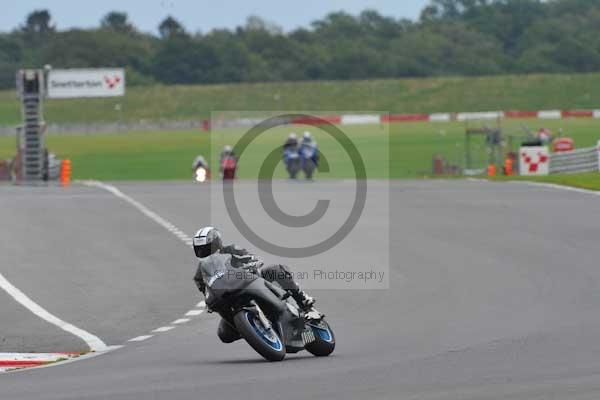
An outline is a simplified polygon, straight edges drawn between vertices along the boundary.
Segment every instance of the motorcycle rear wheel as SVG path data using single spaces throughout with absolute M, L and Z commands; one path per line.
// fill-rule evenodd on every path
M 308 352 L 318 357 L 326 357 L 333 353 L 336 344 L 335 340 L 335 336 L 332 329 L 326 321 L 322 320 L 317 323 L 309 323 L 308 325 L 312 330 L 315 337 L 315 341 L 308 343 L 305 347 Z

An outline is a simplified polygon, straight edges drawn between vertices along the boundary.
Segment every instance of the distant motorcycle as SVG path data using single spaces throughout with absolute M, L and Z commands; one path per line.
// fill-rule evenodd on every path
M 198 156 L 193 163 L 193 171 L 194 175 L 193 177 L 196 182 L 202 183 L 210 181 L 211 176 L 211 172 L 206 161 L 203 156 Z
M 232 155 L 227 155 L 222 158 L 220 168 L 222 175 L 223 180 L 234 180 L 236 176 L 237 166 L 237 158 Z
M 216 312 L 223 318 L 226 328 L 226 332 L 219 330 L 219 336 L 224 343 L 232 343 L 242 338 L 258 353 L 268 361 L 282 361 L 287 353 L 295 353 L 306 350 L 316 356 L 322 357 L 330 355 L 335 349 L 335 337 L 333 331 L 324 318 L 310 320 L 284 290 L 278 285 L 265 280 L 257 274 L 250 271 L 237 269 L 231 266 L 230 257 L 220 255 L 206 267 L 212 270 L 201 270 L 207 286 L 206 304 L 210 312 Z
M 315 146 L 311 145 L 302 145 L 299 152 L 301 160 L 302 169 L 307 179 L 312 179 L 314 172 L 317 167 L 318 163 L 318 152 Z
M 210 170 L 204 167 L 200 166 L 195 170 L 194 174 L 194 178 L 196 182 L 203 183 L 209 181 L 211 176 L 210 171 Z
M 300 154 L 298 149 L 294 147 L 289 147 L 284 150 L 284 162 L 286 166 L 287 171 L 289 175 L 290 179 L 296 179 L 298 174 L 302 167 L 302 162 Z

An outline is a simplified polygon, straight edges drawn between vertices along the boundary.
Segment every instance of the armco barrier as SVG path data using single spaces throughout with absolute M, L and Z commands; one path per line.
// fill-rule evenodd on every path
M 314 126 L 326 124 L 328 123 L 333 124 L 340 124 L 342 120 L 342 116 L 321 116 L 317 117 L 309 116 L 304 116 L 300 117 L 294 118 L 288 123 L 292 124 L 309 125 L 314 125 Z
M 600 150 L 596 147 L 592 147 L 566 152 L 552 153 L 550 157 L 550 174 L 565 173 L 570 173 L 589 172 L 600 171 Z
M 592 110 L 566 110 L 561 112 L 561 117 L 564 118 L 593 118 L 594 116 L 594 111 Z
M 160 121 L 129 123 L 121 123 L 117 122 L 109 123 L 73 123 L 57 124 L 49 123 L 46 127 L 46 132 L 53 135 L 79 135 L 83 134 L 87 135 L 138 132 L 177 130 L 194 130 L 203 129 L 203 121 L 198 120 L 192 121 Z M 14 136 L 16 133 L 16 126 L 0 126 L 0 136 Z
M 459 121 L 485 120 L 495 120 L 504 117 L 504 113 L 500 111 L 496 112 L 482 112 L 460 113 L 456 114 L 456 120 Z
M 561 119 L 562 117 L 562 111 L 558 110 L 547 110 L 545 111 L 539 111 L 538 114 L 538 118 L 541 119 Z
M 338 115 L 319 117 L 330 123 L 344 125 L 375 124 L 380 123 L 468 121 L 470 120 L 491 120 L 500 118 L 515 119 L 555 119 L 578 118 L 591 118 L 600 119 L 600 109 L 595 110 L 560 110 L 526 111 L 518 110 L 481 112 L 444 113 L 385 114 L 381 115 L 369 114 L 352 114 Z M 249 118 L 245 119 L 218 120 L 208 121 L 195 120 L 191 121 L 147 121 L 120 123 L 116 122 L 108 123 L 53 124 L 47 125 L 47 132 L 54 135 L 59 134 L 97 134 L 118 132 L 172 130 L 199 129 L 206 131 L 211 128 L 240 128 L 251 127 L 264 120 L 260 118 Z M 286 120 L 281 122 L 295 124 L 316 125 L 320 124 L 320 119 L 307 117 L 305 118 L 298 118 L 292 121 Z M 0 126 L 0 135 L 15 135 L 15 126 Z
M 354 125 L 375 124 L 380 124 L 380 115 L 376 114 L 369 115 L 341 115 L 341 125 Z
M 291 124 L 318 125 L 322 119 L 330 123 L 344 125 L 357 125 L 401 123 L 408 122 L 441 122 L 483 120 L 495 120 L 500 118 L 515 119 L 524 119 L 528 118 L 535 119 L 590 118 L 595 118 L 600 119 L 600 110 L 561 110 L 527 111 L 512 110 L 512 111 L 469 112 L 461 113 L 441 113 L 425 114 L 421 113 L 411 114 L 385 114 L 381 115 L 371 114 L 347 114 L 336 116 L 327 116 L 316 118 L 308 117 L 295 119 L 286 123 Z M 235 120 L 233 121 L 214 121 L 212 126 L 216 128 L 235 127 L 250 127 L 253 123 L 257 123 L 257 120 Z M 211 125 L 205 122 L 204 127 Z
M 508 119 L 527 119 L 531 118 L 536 119 L 538 118 L 538 111 L 507 111 L 505 112 L 504 113 L 504 117 Z
M 449 113 L 435 113 L 429 115 L 429 121 L 434 122 L 448 122 L 452 120 L 453 119 L 453 115 Z
M 430 121 L 430 114 L 386 114 L 381 116 L 381 122 L 383 123 L 406 122 Z

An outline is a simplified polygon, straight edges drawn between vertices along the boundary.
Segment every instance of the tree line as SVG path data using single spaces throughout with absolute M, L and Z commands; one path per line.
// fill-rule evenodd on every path
M 16 69 L 50 64 L 57 68 L 96 67 L 127 67 L 129 84 L 139 85 L 155 83 L 180 84 L 315 80 L 334 80 L 465 75 L 472 76 L 518 73 L 550 73 L 600 71 L 600 0 L 431 0 L 416 21 L 385 16 L 373 10 L 367 10 L 356 16 L 341 12 L 332 13 L 306 27 L 285 32 L 275 24 L 254 16 L 248 18 L 245 25 L 232 29 L 218 29 L 204 33 L 187 31 L 173 16 L 166 17 L 158 28 L 158 34 L 142 33 L 129 20 L 125 13 L 111 12 L 104 17 L 97 28 L 56 30 L 48 10 L 37 10 L 29 14 L 21 26 L 10 32 L 0 33 L 0 88 L 13 88 Z

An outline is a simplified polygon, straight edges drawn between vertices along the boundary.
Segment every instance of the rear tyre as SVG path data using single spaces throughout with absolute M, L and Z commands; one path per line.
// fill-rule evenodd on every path
M 307 180 L 312 180 L 315 168 L 315 166 L 312 161 L 307 161 L 303 169 Z
M 267 329 L 255 314 L 247 310 L 242 310 L 234 316 L 234 322 L 239 333 L 255 351 L 269 361 L 279 361 L 283 360 L 286 354 L 285 346 L 278 333 L 271 327 Z
M 336 342 L 335 341 L 335 335 L 327 322 L 323 320 L 320 321 L 307 323 L 310 330 L 311 328 L 315 338 L 315 341 L 308 343 L 305 347 L 308 352 L 318 357 L 325 357 L 330 355 L 334 351 Z
M 301 169 L 301 164 L 299 159 L 294 159 L 287 162 L 287 169 L 290 179 L 297 179 L 297 176 Z

